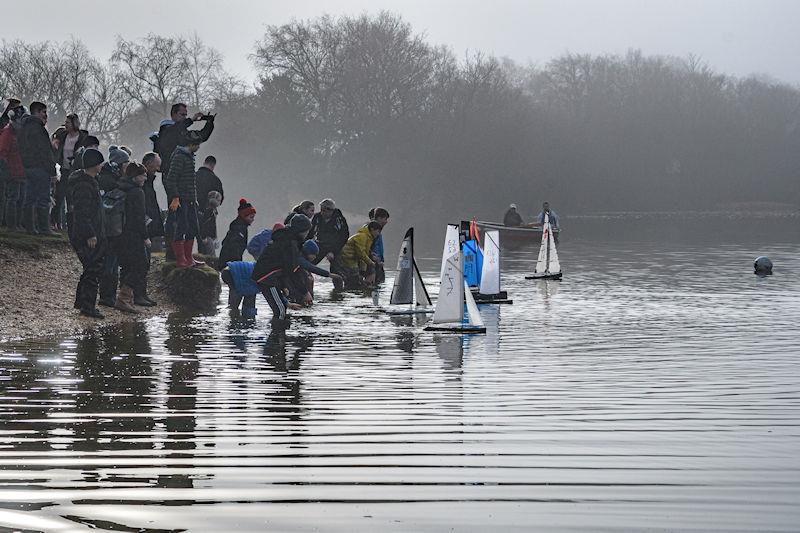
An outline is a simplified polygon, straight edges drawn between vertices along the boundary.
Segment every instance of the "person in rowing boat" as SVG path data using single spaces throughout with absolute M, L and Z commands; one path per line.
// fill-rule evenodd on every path
M 509 208 L 506 212 L 503 219 L 503 223 L 505 226 L 516 227 L 522 226 L 524 222 L 521 216 L 517 211 L 517 207 L 516 204 L 512 203 Z
M 550 208 L 549 203 L 545 201 L 542 206 L 542 210 L 537 217 L 537 222 L 532 227 L 542 227 L 544 223 L 545 214 L 549 215 L 549 222 L 552 232 L 555 245 L 558 246 L 560 228 L 559 223 L 558 215 Z

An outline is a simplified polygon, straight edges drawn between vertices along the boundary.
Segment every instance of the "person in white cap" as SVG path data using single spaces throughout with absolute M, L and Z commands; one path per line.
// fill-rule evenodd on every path
M 504 216 L 503 223 L 505 226 L 509 226 L 518 227 L 523 225 L 523 219 L 517 211 L 517 206 L 513 202 L 509 207 Z

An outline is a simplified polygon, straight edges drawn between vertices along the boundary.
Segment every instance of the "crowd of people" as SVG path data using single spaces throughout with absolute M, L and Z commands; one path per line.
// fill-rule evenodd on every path
M 194 155 L 213 133 L 215 116 L 199 113 L 190 118 L 185 103 L 174 104 L 167 118 L 150 137 L 154 147 L 137 162 L 129 148 L 111 145 L 106 156 L 100 150 L 100 140 L 82 128 L 79 116 L 71 114 L 51 136 L 47 130 L 47 105 L 37 101 L 26 107 L 17 99 L 9 99 L 0 118 L 0 224 L 9 230 L 50 237 L 64 229 L 83 269 L 76 291 L 74 306 L 84 317 L 104 318 L 97 305 L 112 307 L 127 313 L 139 313 L 138 307 L 158 305 L 148 296 L 147 279 L 154 242 L 163 238 L 168 259 L 174 259 L 177 268 L 196 268 L 205 265 L 193 255 L 196 240 L 199 254 L 216 255 L 218 210 L 224 199 L 223 183 L 215 173 L 217 158 L 208 155 L 198 170 Z M 255 317 L 257 293 L 264 295 L 276 320 L 285 320 L 288 310 L 314 304 L 314 275 L 330 278 L 336 288 L 363 288 L 384 281 L 382 232 L 390 217 L 387 210 L 378 206 L 368 213 L 369 220 L 352 236 L 345 216 L 330 197 L 318 204 L 307 200 L 292 208 L 283 221 L 271 224 L 249 239 L 249 228 L 256 219 L 256 208 L 243 197 L 222 243 L 216 264 L 229 288 L 229 306 L 247 317 Z M 162 212 L 155 184 L 160 172 L 168 207 Z M 318 266 L 323 259 L 330 263 L 330 271 Z M 256 260 L 244 261 L 245 250 Z M 191 128 L 197 122 L 205 122 L 200 130 Z

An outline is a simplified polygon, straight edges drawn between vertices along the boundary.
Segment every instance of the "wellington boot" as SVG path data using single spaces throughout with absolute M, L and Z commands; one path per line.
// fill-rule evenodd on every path
M 175 257 L 176 266 L 180 268 L 184 268 L 192 266 L 192 262 L 185 257 L 184 246 L 184 241 L 174 241 L 174 239 L 171 243 L 172 247 Z
M 99 319 L 103 319 L 104 315 L 95 307 L 80 308 L 80 314 L 92 318 Z
M 120 288 L 116 303 L 115 308 L 123 312 L 137 314 L 140 312 L 134 307 L 133 296 L 133 291 L 131 287 L 125 286 L 124 285 Z
M 49 212 L 49 208 L 36 208 L 36 221 L 38 229 L 38 234 L 45 236 L 60 236 L 57 232 L 52 231 L 49 224 L 50 218 Z
M 35 209 L 32 207 L 23 207 L 22 212 L 22 225 L 27 233 L 34 235 L 38 235 L 35 223 Z
M 6 219 L 6 223 L 8 231 L 17 231 L 18 223 L 16 206 L 7 207 L 5 215 Z
M 134 296 L 133 302 L 136 306 L 145 307 L 153 307 L 157 305 L 156 303 L 150 300 L 143 296 Z
M 184 253 L 188 266 L 197 267 L 205 265 L 205 262 L 201 261 L 195 260 L 192 253 L 194 245 L 194 238 L 189 240 L 183 241 Z

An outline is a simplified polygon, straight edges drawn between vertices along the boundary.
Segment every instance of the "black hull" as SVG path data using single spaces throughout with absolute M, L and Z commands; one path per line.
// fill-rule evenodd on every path
M 466 334 L 486 334 L 486 327 L 464 326 L 426 326 L 423 331 Z
M 562 273 L 558 272 L 560 273 L 554 274 L 547 274 L 537 275 L 535 274 L 531 276 L 526 276 L 525 279 L 534 280 L 548 279 L 555 280 L 562 280 Z

